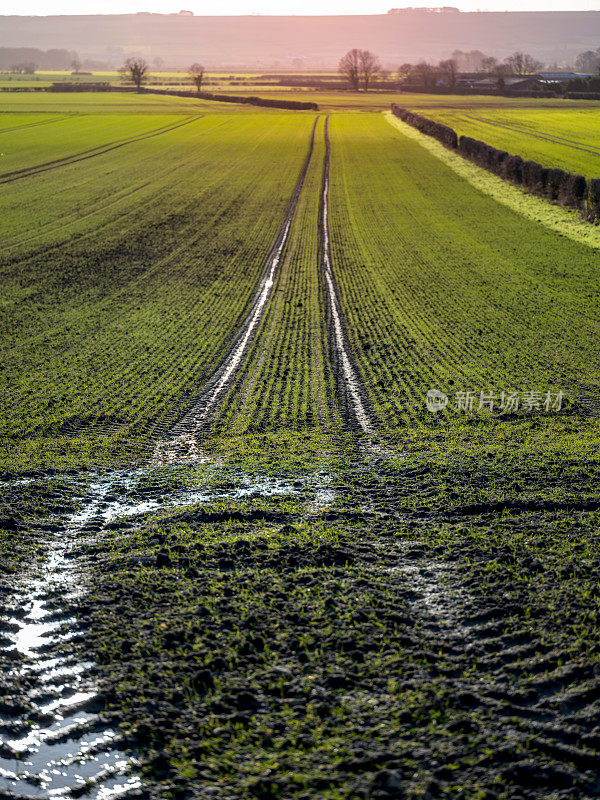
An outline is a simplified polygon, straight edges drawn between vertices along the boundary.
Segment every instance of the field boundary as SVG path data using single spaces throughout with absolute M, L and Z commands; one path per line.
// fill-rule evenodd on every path
M 476 122 L 482 122 L 491 126 L 505 129 L 514 132 L 519 133 L 552 143 L 562 145 L 594 155 L 600 155 L 600 148 L 594 148 L 591 146 L 587 146 L 579 142 L 561 137 L 548 134 L 546 135 L 532 131 L 526 128 L 521 128 L 517 126 L 512 126 L 505 123 L 497 122 L 485 117 L 474 114 L 464 114 L 465 117 Z
M 510 153 L 468 136 L 458 136 L 452 128 L 392 103 L 391 108 L 392 114 L 421 132 L 436 139 L 449 148 L 458 152 L 466 159 L 472 161 L 485 169 L 539 197 L 579 210 L 588 221 L 593 222 L 600 218 L 600 179 L 594 178 L 587 179 L 582 175 L 572 173 L 559 168 L 545 167 L 541 164 L 532 160 L 525 160 L 519 155 Z
M 298 110 L 319 111 L 318 104 L 310 101 L 280 100 L 255 96 L 232 95 L 204 92 L 184 91 L 142 88 L 139 94 L 150 94 L 180 97 L 209 101 L 247 105 L 287 110 Z M 138 90 L 127 87 L 113 87 L 116 91 L 137 92 Z
M 466 159 L 457 152 L 449 149 L 434 139 L 418 131 L 398 118 L 390 111 L 383 112 L 385 119 L 405 136 L 425 148 L 478 190 L 534 222 L 541 224 L 555 233 L 595 249 L 600 249 L 600 229 L 584 220 L 576 211 L 552 204 L 499 177 Z

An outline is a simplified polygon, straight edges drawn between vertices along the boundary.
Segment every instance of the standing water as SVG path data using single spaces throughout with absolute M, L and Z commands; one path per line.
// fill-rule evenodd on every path
M 0 618 L 4 655 L 9 656 L 14 666 L 5 678 L 6 684 L 16 687 L 12 702 L 0 701 L 0 791 L 10 792 L 19 798 L 57 798 L 65 796 L 82 796 L 101 799 L 114 797 L 139 786 L 139 777 L 128 775 L 134 763 L 118 746 L 119 733 L 102 720 L 96 709 L 100 704 L 90 676 L 91 663 L 78 660 L 73 656 L 56 656 L 61 643 L 66 643 L 76 632 L 76 621 L 60 611 L 79 594 L 77 564 L 66 555 L 70 545 L 98 532 L 104 521 L 101 507 L 113 477 L 90 486 L 88 500 L 82 511 L 74 515 L 63 525 L 57 524 L 47 543 L 46 558 L 41 570 L 33 568 L 21 581 L 10 601 L 11 609 Z
M 41 570 L 33 568 L 25 574 L 10 601 L 10 609 L 0 615 L 0 654 L 9 657 L 14 666 L 4 678 L 4 685 L 14 686 L 18 697 L 0 698 L 0 797 L 37 798 L 83 797 L 104 800 L 125 794 L 141 785 L 140 778 L 132 773 L 138 763 L 119 748 L 120 735 L 99 713 L 102 704 L 90 675 L 95 665 L 71 655 L 55 655 L 78 632 L 76 619 L 60 612 L 83 591 L 79 565 L 69 554 L 70 547 L 95 540 L 106 523 L 118 517 L 146 514 L 165 508 L 228 498 L 294 494 L 297 490 L 290 481 L 270 478 L 240 478 L 232 490 L 223 492 L 189 491 L 164 503 L 162 498 L 133 498 L 127 494 L 137 477 L 148 473 L 141 470 L 128 476 L 110 473 L 88 486 L 83 509 L 61 525 L 55 520 L 45 545 L 45 560 Z M 117 485 L 122 487 L 118 497 L 114 492 Z

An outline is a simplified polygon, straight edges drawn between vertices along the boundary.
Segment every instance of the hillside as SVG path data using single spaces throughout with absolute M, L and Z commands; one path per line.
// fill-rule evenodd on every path
M 520 48 L 547 62 L 564 63 L 586 49 L 597 49 L 600 38 L 600 12 L 445 13 L 435 14 L 418 11 L 384 15 L 300 17 L 280 16 L 201 17 L 153 14 L 27 17 L 21 16 L 0 16 L 0 46 L 76 49 L 82 57 L 105 61 L 109 67 L 118 64 L 124 54 L 141 53 L 150 58 L 161 58 L 171 66 L 184 66 L 199 58 L 210 68 L 335 67 L 341 53 L 353 46 L 369 48 L 379 54 L 386 66 L 395 67 L 398 63 L 426 57 L 435 59 L 448 56 L 455 49 L 479 49 L 502 58 Z

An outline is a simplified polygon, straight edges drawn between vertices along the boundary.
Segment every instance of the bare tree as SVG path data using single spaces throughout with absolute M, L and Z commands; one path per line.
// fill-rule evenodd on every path
M 504 60 L 513 73 L 519 75 L 529 75 L 537 72 L 542 68 L 542 64 L 530 55 L 522 52 L 516 52 Z
M 82 65 L 81 62 L 78 57 L 75 57 L 71 62 L 71 67 L 73 71 L 74 74 L 78 74 L 80 70 Z
M 426 91 L 432 90 L 436 86 L 437 79 L 435 70 L 433 66 L 424 61 L 421 61 L 413 67 L 413 74 L 417 75 Z
M 196 87 L 198 93 L 200 93 L 202 88 L 202 82 L 203 84 L 205 70 L 204 66 L 196 62 L 189 67 L 188 74 L 192 82 Z
M 368 91 L 370 82 L 376 74 L 380 72 L 381 66 L 378 58 L 374 54 L 367 50 L 359 50 L 359 56 L 360 74 L 365 92 Z
M 600 50 L 594 51 L 586 51 L 578 55 L 575 60 L 575 68 L 576 72 L 587 73 L 598 73 L 600 65 Z
M 449 87 L 453 89 L 456 85 L 458 72 L 458 65 L 455 59 L 440 60 L 439 67 L 440 71 L 446 79 Z
M 487 74 L 495 75 L 498 65 L 498 59 L 492 56 L 486 56 L 481 63 L 481 70 Z
M 360 50 L 354 48 L 346 53 L 340 61 L 338 67 L 338 71 L 345 76 L 351 89 L 358 92 L 360 80 Z
M 121 73 L 124 78 L 132 81 L 135 85 L 139 92 L 144 81 L 148 76 L 149 65 L 142 57 L 131 57 L 126 60 L 124 65 L 121 69 Z

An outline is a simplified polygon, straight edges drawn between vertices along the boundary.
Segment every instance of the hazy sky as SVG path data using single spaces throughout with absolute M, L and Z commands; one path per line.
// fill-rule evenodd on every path
M 454 5 L 464 11 L 483 10 L 497 11 L 502 10 L 600 10 L 600 0 L 463 0 L 456 2 L 449 0 L 375 0 L 371 3 L 367 0 L 206 0 L 200 3 L 195 0 L 181 0 L 181 5 L 173 5 L 167 0 L 52 0 L 2 0 L 0 14 L 39 15 L 65 14 L 132 13 L 139 11 L 151 11 L 161 13 L 177 12 L 183 7 L 198 15 L 207 14 L 371 14 L 385 13 L 390 7 Z

